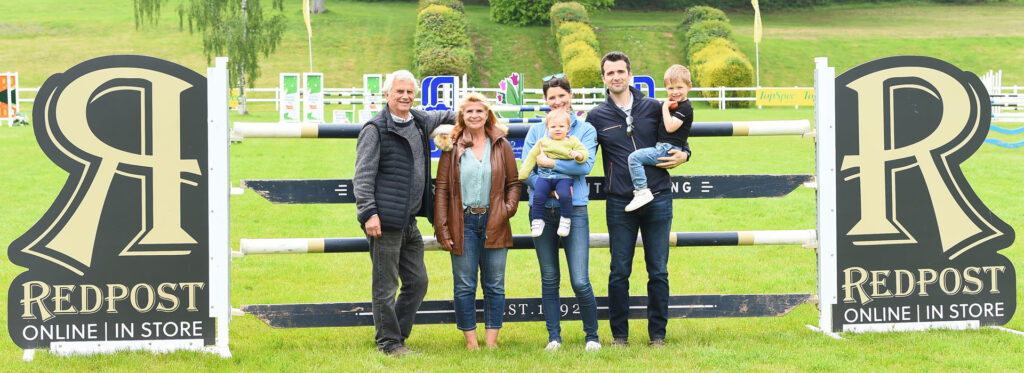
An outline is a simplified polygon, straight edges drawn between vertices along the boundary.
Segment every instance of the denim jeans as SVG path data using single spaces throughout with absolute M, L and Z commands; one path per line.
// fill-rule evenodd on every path
M 367 236 L 372 264 L 372 312 L 375 329 L 375 340 L 379 350 L 386 351 L 402 346 L 410 334 L 416 314 L 428 289 L 428 279 L 424 261 L 424 247 L 421 234 L 414 219 L 403 231 L 383 230 L 380 238 Z M 401 293 L 395 298 L 401 280 Z
M 483 304 L 485 329 L 501 329 L 505 304 L 504 282 L 507 248 L 494 249 L 485 247 L 487 218 L 489 214 L 476 214 L 464 213 L 464 231 L 465 241 L 462 255 L 451 254 L 454 286 L 454 308 L 457 328 L 463 332 L 477 329 L 476 312 L 476 294 L 478 271 L 484 296 Z
M 681 151 L 682 148 L 668 143 L 658 142 L 654 147 L 642 148 L 636 150 L 628 156 L 628 167 L 635 191 L 636 190 L 647 188 L 647 179 L 644 168 L 644 165 L 652 166 L 661 163 L 657 158 L 667 156 L 669 150 L 674 149 Z
M 631 273 L 638 229 L 644 242 L 644 257 L 648 274 L 647 293 L 649 301 L 647 310 L 649 338 L 665 338 L 667 321 L 669 290 L 667 266 L 669 251 L 669 238 L 672 216 L 672 199 L 663 195 L 656 195 L 653 201 L 633 212 L 625 212 L 624 208 L 632 199 L 608 195 L 606 216 L 610 241 L 611 265 L 608 288 L 609 296 L 609 323 L 614 338 L 627 338 L 629 334 L 628 316 L 629 310 L 629 278 Z
M 598 324 L 596 303 L 589 277 L 589 222 L 587 206 L 574 206 L 571 217 L 571 228 L 569 236 L 562 238 L 572 287 L 579 303 L 586 341 L 598 341 Z M 556 233 L 561 208 L 544 208 L 545 228 L 542 235 L 533 239 L 536 250 L 541 273 L 543 310 L 550 341 L 562 341 L 560 333 L 560 305 L 559 238 Z

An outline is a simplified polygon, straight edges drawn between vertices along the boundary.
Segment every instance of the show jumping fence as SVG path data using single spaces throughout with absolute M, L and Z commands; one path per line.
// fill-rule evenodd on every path
M 784 197 L 800 186 L 815 188 L 815 176 L 808 174 L 790 175 L 710 175 L 672 176 L 672 199 L 742 198 Z M 714 317 L 759 317 L 784 315 L 800 304 L 817 302 L 814 294 L 729 294 L 725 295 L 681 295 L 670 298 L 669 318 Z M 271 326 L 280 328 L 354 326 L 373 325 L 369 302 L 350 303 L 262 304 L 241 306 L 240 312 L 256 316 Z M 318 179 L 314 180 L 242 180 L 239 186 L 252 190 L 270 202 L 289 204 L 354 203 L 351 179 Z M 815 229 L 800 230 L 701 232 L 672 232 L 669 238 L 671 246 L 799 245 L 809 248 L 818 247 Z M 240 239 L 240 249 L 233 257 L 274 254 L 347 253 L 369 251 L 365 237 L 343 237 L 339 238 L 308 238 Z M 318 124 L 234 122 L 233 138 L 356 138 L 361 128 L 359 124 Z M 809 120 L 785 121 L 695 122 L 691 133 L 693 137 L 783 135 L 813 137 Z M 507 299 L 505 322 L 543 320 L 540 298 Z M 454 323 L 452 300 L 428 300 L 423 303 L 417 316 L 417 323 Z M 646 318 L 646 296 L 635 296 L 630 299 L 630 318 Z M 562 312 L 567 320 L 578 319 L 576 298 L 562 298 Z M 603 177 L 589 177 L 591 201 L 605 200 L 606 195 L 600 187 Z M 548 111 L 547 106 L 495 106 L 494 111 Z M 609 243 L 607 233 L 591 233 L 591 248 L 607 248 Z M 515 235 L 512 249 L 525 249 L 534 247 L 529 235 Z M 530 125 L 511 124 L 508 137 L 513 139 L 525 137 Z M 607 318 L 607 297 L 597 297 L 600 318 Z M 424 237 L 426 250 L 439 250 L 439 246 L 433 237 Z M 477 318 L 482 317 L 482 300 L 477 300 Z M 636 245 L 643 245 L 638 236 Z M 688 184 L 691 188 L 679 188 Z

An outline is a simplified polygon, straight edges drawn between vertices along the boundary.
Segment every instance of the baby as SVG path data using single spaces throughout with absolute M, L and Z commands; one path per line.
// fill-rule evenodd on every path
M 540 139 L 524 158 L 519 173 L 519 180 L 526 180 L 536 165 L 536 159 L 542 148 L 546 156 L 555 159 L 572 159 L 582 164 L 587 160 L 588 152 L 586 148 L 576 137 L 567 136 L 570 126 L 570 116 L 565 110 L 554 110 L 546 117 L 546 128 L 549 135 Z M 530 214 L 531 222 L 531 235 L 538 238 L 543 232 L 545 225 L 543 218 L 544 207 L 553 189 L 559 202 L 561 215 L 557 231 L 558 236 L 564 237 L 569 234 L 571 223 L 570 217 L 573 211 L 571 193 L 572 177 L 544 167 L 537 167 L 538 177 L 535 182 Z

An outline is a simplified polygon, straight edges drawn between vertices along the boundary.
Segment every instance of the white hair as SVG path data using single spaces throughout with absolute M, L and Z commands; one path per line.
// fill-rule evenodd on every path
M 382 86 L 383 92 L 386 96 L 389 93 L 395 81 L 410 81 L 413 83 L 415 91 L 418 91 L 418 84 L 417 80 L 411 72 L 407 70 L 399 70 L 388 74 Z

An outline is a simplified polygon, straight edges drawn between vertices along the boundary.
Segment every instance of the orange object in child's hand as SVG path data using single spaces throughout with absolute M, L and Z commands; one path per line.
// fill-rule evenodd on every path
M 671 110 L 675 110 L 677 108 L 678 104 L 679 103 L 674 101 L 669 105 L 669 109 Z

